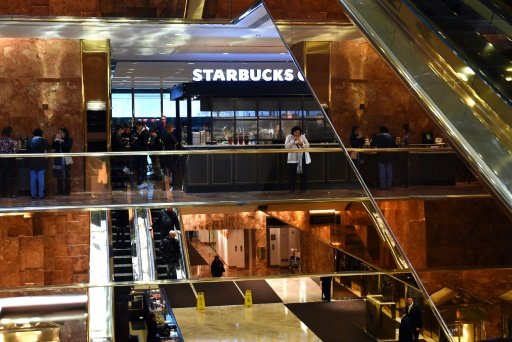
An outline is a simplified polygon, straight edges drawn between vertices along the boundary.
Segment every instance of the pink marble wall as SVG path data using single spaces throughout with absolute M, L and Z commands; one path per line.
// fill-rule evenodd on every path
M 428 248 L 427 262 L 429 267 L 463 267 L 467 266 L 480 267 L 507 266 L 512 265 L 512 256 L 509 251 L 512 244 L 512 234 L 510 234 L 511 221 L 500 209 L 492 199 L 439 199 L 437 200 L 425 201 L 425 214 L 427 229 L 426 237 Z
M 89 282 L 89 214 L 81 212 L 66 212 L 64 213 L 35 213 L 28 217 L 22 215 L 1 217 L 3 223 L 0 229 L 0 254 L 2 258 L 0 265 L 0 287 L 15 287 L 27 285 L 48 285 L 67 284 Z
M 380 201 L 378 204 L 385 218 L 399 242 L 407 257 L 411 262 L 415 269 L 424 269 L 427 265 L 427 231 L 425 219 L 424 202 L 420 200 L 404 200 L 400 201 Z
M 82 90 L 81 60 L 80 41 L 74 40 L 12 39 L 0 39 L 0 103 L 4 104 L 0 109 L 0 120 L 3 126 L 11 126 L 15 138 L 32 136 L 33 129 L 40 127 L 43 131 L 43 136 L 51 143 L 59 127 L 67 127 L 74 142 L 72 151 L 83 151 L 84 144 L 83 135 L 84 130 Z M 80 169 L 80 161 L 76 159 L 77 163 L 72 167 L 73 186 L 75 190 L 83 181 L 75 169 Z M 50 190 L 56 188 L 53 177 L 47 177 Z M 48 105 L 48 109 L 43 109 L 43 104 Z

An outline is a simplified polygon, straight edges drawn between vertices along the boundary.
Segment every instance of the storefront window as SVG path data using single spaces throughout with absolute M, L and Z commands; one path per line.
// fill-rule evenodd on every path
M 137 93 L 136 91 L 134 98 L 135 118 L 156 118 L 161 116 L 161 93 Z
M 234 117 L 234 112 L 235 114 L 234 107 L 235 109 L 234 104 L 232 100 L 230 99 L 214 99 L 212 105 L 212 116 L 215 117 Z
M 279 102 L 277 99 L 271 100 L 263 99 L 259 101 L 259 105 L 258 116 L 261 117 L 278 117 L 280 116 L 279 107 Z
M 317 102 L 313 100 L 306 100 L 303 102 L 304 116 L 307 117 L 314 117 L 323 118 L 323 112 Z
M 176 116 L 176 101 L 172 100 L 167 100 L 169 99 L 169 95 L 168 93 L 164 93 L 163 98 L 163 115 L 167 117 L 168 118 L 175 118 Z
M 255 117 L 256 115 L 256 108 L 257 104 L 256 100 L 248 99 L 235 99 L 235 110 L 236 108 L 235 115 L 237 117 Z
M 131 93 L 112 93 L 112 118 L 131 118 L 132 114 L 132 97 Z
M 283 119 L 287 119 L 298 118 L 302 117 L 302 107 L 301 100 L 290 99 L 286 99 L 281 101 L 281 116 Z

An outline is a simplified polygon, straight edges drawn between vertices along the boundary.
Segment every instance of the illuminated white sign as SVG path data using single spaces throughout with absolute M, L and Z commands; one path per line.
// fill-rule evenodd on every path
M 301 73 L 292 69 L 213 69 L 195 69 L 193 72 L 193 81 L 292 81 L 296 79 L 303 81 L 305 81 Z

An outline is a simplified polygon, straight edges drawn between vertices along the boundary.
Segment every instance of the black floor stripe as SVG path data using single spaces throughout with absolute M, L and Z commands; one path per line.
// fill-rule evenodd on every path
M 190 285 L 191 284 L 171 284 L 167 285 L 160 285 L 165 291 L 170 302 L 171 308 L 175 308 L 196 307 L 196 298 L 194 293 Z
M 197 283 L 193 285 L 197 293 L 204 292 L 205 301 L 206 307 L 211 306 L 238 305 L 244 305 L 244 298 L 236 286 L 234 282 L 231 281 L 227 282 L 219 282 Z
M 364 331 L 365 321 L 365 302 L 362 300 L 347 300 L 345 301 L 333 301 L 326 303 L 322 302 L 308 303 L 286 304 L 289 309 L 307 326 L 323 341 L 350 342 L 357 341 L 366 342 L 375 341 Z
M 283 301 L 280 298 L 269 285 L 265 280 L 249 280 L 245 281 L 236 281 L 236 283 L 245 295 L 246 290 L 251 290 L 252 296 L 253 304 L 280 303 Z

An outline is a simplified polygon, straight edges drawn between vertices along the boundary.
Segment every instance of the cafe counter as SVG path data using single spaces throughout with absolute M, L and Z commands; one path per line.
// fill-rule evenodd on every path
M 204 153 L 189 155 L 183 158 L 182 163 L 185 167 L 184 192 L 262 191 L 287 190 L 288 184 L 287 153 L 265 152 L 258 153 L 253 150 L 270 149 L 284 149 L 283 144 L 277 145 L 189 145 L 184 148 L 191 151 L 204 151 Z M 366 149 L 359 149 L 359 161 L 357 165 L 362 176 L 368 186 L 377 186 L 378 174 L 377 153 L 391 153 L 393 166 L 393 186 L 426 185 L 455 185 L 458 156 L 451 148 L 397 148 L 388 150 Z M 335 151 L 331 150 L 340 146 L 334 144 L 311 144 L 311 148 L 331 148 L 323 152 L 310 153 L 312 161 L 308 168 L 308 189 L 351 188 L 359 187 L 356 177 L 345 154 L 341 149 Z M 221 154 L 208 152 L 222 150 L 227 152 L 240 149 L 251 150 L 251 153 L 229 153 Z

